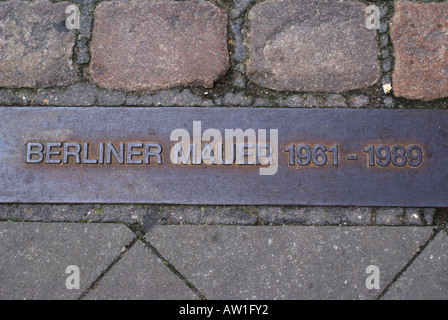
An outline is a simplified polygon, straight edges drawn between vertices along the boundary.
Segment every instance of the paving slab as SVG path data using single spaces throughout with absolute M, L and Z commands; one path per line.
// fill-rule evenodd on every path
M 384 295 L 383 299 L 390 300 L 448 300 L 448 237 L 446 233 L 442 231 L 437 236 L 423 251 L 393 285 L 388 292 Z
M 117 224 L 77 224 L 0 222 L 0 299 L 45 299 L 77 299 L 121 253 L 124 247 L 128 245 L 134 237 L 133 233 L 123 225 Z M 67 289 L 66 284 L 67 278 L 76 274 L 73 270 L 66 274 L 67 266 L 77 266 L 79 269 L 80 289 Z
M 165 258 L 203 294 L 209 299 L 375 299 L 380 293 L 432 234 L 433 230 L 429 227 L 313 227 L 285 226 L 281 227 L 249 226 L 155 226 L 147 232 L 146 238 L 158 251 Z M 371 274 L 366 273 L 366 268 L 371 265 L 378 266 L 380 273 L 380 289 L 366 289 L 366 280 Z
M 105 276 L 101 281 L 98 286 L 88 293 L 85 299 L 90 300 L 108 300 L 127 299 L 138 300 L 142 299 L 157 300 L 173 299 L 192 300 L 196 300 L 200 298 L 185 284 L 183 280 L 174 273 L 153 253 L 141 242 L 137 242 L 126 254 Z

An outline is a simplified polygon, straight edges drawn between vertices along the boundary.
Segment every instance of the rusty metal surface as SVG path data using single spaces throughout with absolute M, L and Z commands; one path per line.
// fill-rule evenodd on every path
M 448 206 L 448 112 L 439 110 L 379 110 L 238 108 L 30 108 L 2 107 L 0 113 L 0 203 L 152 203 L 187 204 L 292 205 L 393 206 L 428 207 Z M 224 135 L 225 129 L 273 129 L 278 129 L 278 171 L 272 175 L 260 175 L 260 165 L 243 165 L 173 164 L 170 160 L 170 149 L 176 143 L 169 140 L 172 131 L 180 128 L 188 130 L 192 134 L 193 121 L 201 121 L 202 134 L 208 128 L 218 129 Z M 119 164 L 114 157 L 101 159 L 98 154 L 99 143 L 110 143 L 118 149 L 120 143 L 136 152 L 127 159 L 125 150 L 123 164 Z M 160 145 L 161 165 L 155 155 L 149 156 L 146 164 L 143 154 L 146 143 L 150 151 L 158 153 L 152 146 Z M 87 142 L 92 148 L 89 155 L 79 154 L 79 159 L 72 152 L 84 147 Z M 53 155 L 46 161 L 47 143 L 61 144 L 50 150 L 62 153 Z M 39 146 L 35 145 L 27 155 L 29 143 L 41 144 L 43 160 L 39 161 Z M 64 145 L 72 153 L 64 159 Z M 136 143 L 133 148 L 127 143 Z

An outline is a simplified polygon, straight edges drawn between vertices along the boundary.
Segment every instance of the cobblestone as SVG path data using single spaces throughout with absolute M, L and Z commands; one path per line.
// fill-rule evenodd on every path
M 75 41 L 75 30 L 68 30 L 65 26 L 65 12 L 68 2 L 54 4 L 45 0 L 39 0 L 34 2 L 16 1 L 0 2 L 0 87 L 20 88 L 25 87 L 33 88 L 70 85 L 79 79 L 73 65 L 72 58 Z
M 66 88 L 46 89 L 39 91 L 35 101 L 39 105 L 66 106 L 91 106 L 95 104 L 97 100 L 99 91 L 97 87 L 93 85 L 89 84 L 83 84 L 75 84 L 71 86 Z
M 375 221 L 376 225 L 403 225 L 405 220 L 404 214 L 404 210 L 400 208 L 380 208 L 376 209 L 376 217 Z
M 395 2 L 395 13 L 391 27 L 391 35 L 394 47 L 396 60 L 393 78 L 395 95 L 400 97 L 430 101 L 448 96 L 448 50 L 445 44 L 448 42 L 448 24 L 446 18 L 448 14 L 448 3 L 416 3 L 405 0 Z
M 378 63 L 378 51 L 375 32 L 359 25 L 365 25 L 365 6 L 360 3 L 355 3 L 313 0 L 305 2 L 297 2 L 277 0 L 261 2 L 254 6 L 249 13 L 250 27 L 248 39 L 250 51 L 249 61 L 247 65 L 248 77 L 253 81 L 261 86 L 280 91 L 313 91 L 338 92 L 372 86 L 380 79 L 380 71 Z
M 330 107 L 347 107 L 346 99 L 341 95 L 339 94 L 333 94 L 329 96 L 326 101 L 326 105 Z
M 207 99 L 202 99 L 201 97 L 194 95 L 189 89 L 181 90 L 174 89 L 172 90 L 159 91 L 158 93 L 150 95 L 143 95 L 139 97 L 138 103 L 139 105 L 150 106 L 210 106 L 214 103 Z
M 368 97 L 364 95 L 354 95 L 351 100 L 350 102 L 350 106 L 353 107 L 357 108 L 366 106 L 369 102 L 369 97 Z
M 126 94 L 121 92 L 115 91 L 106 90 L 102 90 L 99 94 L 98 99 L 98 105 L 103 106 L 118 106 L 123 105 L 126 99 Z
M 371 225 L 372 223 L 372 209 L 370 208 L 348 208 L 344 210 L 341 210 L 341 224 L 344 225 Z
M 435 208 L 411 208 L 401 209 L 397 208 L 319 207 L 291 207 L 269 206 L 242 207 L 234 206 L 168 206 L 146 205 L 101 205 L 97 204 L 69 205 L 50 205 L 46 204 L 36 205 L 31 204 L 5 205 L 0 205 L 0 220 L 11 220 L 41 222 L 122 222 L 131 224 L 138 223 L 144 226 L 172 224 L 222 224 L 253 225 L 259 223 L 257 216 L 263 222 L 276 224 L 311 225 L 328 225 L 363 226 L 372 225 L 372 215 L 375 210 L 376 225 L 407 225 L 412 226 L 433 225 Z
M 132 2 L 119 0 L 107 2 L 101 2 L 96 9 L 94 27 L 91 45 L 92 61 L 90 67 L 90 78 L 102 87 L 110 89 L 119 89 L 132 91 L 164 89 L 179 86 L 198 86 L 211 87 L 216 80 L 227 72 L 229 65 L 227 46 L 227 15 L 223 10 L 212 4 L 201 0 L 176 2 L 172 1 L 140 1 Z

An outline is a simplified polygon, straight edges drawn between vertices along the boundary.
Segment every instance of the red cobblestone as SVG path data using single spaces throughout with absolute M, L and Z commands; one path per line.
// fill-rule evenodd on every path
M 380 70 L 378 59 L 378 51 L 375 30 L 369 30 L 366 26 L 366 6 L 361 3 L 314 0 L 305 1 L 275 0 L 260 3 L 253 7 L 249 14 L 250 24 L 249 41 L 250 49 L 250 57 L 247 68 L 249 78 L 260 86 L 280 91 L 311 91 L 338 92 L 371 86 L 379 80 Z
M 391 27 L 391 37 L 393 42 L 395 54 L 395 67 L 393 75 L 393 91 L 395 96 L 410 99 L 424 100 L 428 101 L 448 96 L 448 3 L 414 3 L 407 1 L 398 1 L 395 5 L 395 13 Z
M 92 80 L 104 88 L 131 90 L 154 90 L 180 86 L 198 86 L 211 87 L 218 78 L 227 72 L 229 65 L 227 45 L 227 15 L 224 10 L 208 2 L 197 0 L 180 2 L 168 1 L 137 1 L 133 2 L 118 0 L 120 1 L 103 2 L 97 7 L 91 47 L 92 60 L 90 71 Z

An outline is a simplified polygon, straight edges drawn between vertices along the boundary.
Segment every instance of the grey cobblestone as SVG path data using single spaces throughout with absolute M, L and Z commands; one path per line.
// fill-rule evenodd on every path
M 380 37 L 380 43 L 382 48 L 387 47 L 389 43 L 389 39 L 388 35 L 384 34 L 383 33 Z
M 339 94 L 333 94 L 329 96 L 326 101 L 326 105 L 330 107 L 347 107 L 346 99 L 341 95 Z
M 423 209 L 424 218 L 428 225 L 433 225 L 434 223 L 434 217 L 436 209 L 434 208 L 423 208 L 422 211 Z
M 66 106 L 71 106 L 75 105 L 80 106 L 91 106 L 96 103 L 99 91 L 97 87 L 93 85 L 87 84 L 76 84 L 69 87 L 62 89 L 58 88 L 54 89 L 45 89 L 40 91 L 37 96 L 35 103 L 39 105 Z
M 181 91 L 177 90 L 171 90 L 161 91 L 156 94 L 150 95 L 144 95 L 139 97 L 138 103 L 139 105 L 148 106 L 210 106 L 213 104 L 210 100 L 202 98 L 193 94 L 189 89 L 185 89 Z
M 103 106 L 119 106 L 124 104 L 126 100 L 126 94 L 118 91 L 105 90 L 101 90 L 98 97 L 98 105 Z
M 292 95 L 285 99 L 280 98 L 278 99 L 277 100 L 278 105 L 282 107 L 303 107 L 303 99 L 298 95 Z
M 327 212 L 325 208 L 315 207 L 310 207 L 312 208 L 308 208 L 306 222 L 305 220 L 305 225 L 322 226 L 327 224 Z
M 342 220 L 342 218 L 341 214 L 342 208 L 338 207 L 331 207 L 327 208 L 327 214 L 326 219 L 328 224 L 331 225 L 340 225 Z
M 159 220 L 160 221 L 165 221 L 170 224 L 199 224 L 204 209 L 198 206 L 164 206 L 160 207 L 156 214 Z
M 341 224 L 344 225 L 371 225 L 372 223 L 372 209 L 370 208 L 348 208 L 341 210 Z
M 83 4 L 81 8 L 80 26 L 78 38 L 80 40 L 88 39 L 89 40 L 91 39 L 91 35 L 93 22 L 94 8 L 95 10 L 94 2 L 97 2 L 95 1 L 83 1 L 82 4 Z
M 240 89 L 245 87 L 246 86 L 246 82 L 244 78 L 245 77 L 241 77 L 240 76 L 236 77 L 233 83 L 235 87 L 241 88 Z
M 77 63 L 80 64 L 88 64 L 86 63 L 90 62 L 90 58 L 88 48 L 88 44 L 86 40 L 81 40 L 83 41 L 79 41 L 77 47 L 78 52 L 77 53 Z
M 245 12 L 249 5 L 253 0 L 235 0 L 234 2 L 235 6 L 234 7 L 231 11 L 230 14 L 230 18 L 233 19 L 240 17 Z
M 359 207 L 297 207 L 263 206 L 246 207 L 234 206 L 180 206 L 172 205 L 168 206 L 160 205 L 106 205 L 94 204 L 72 205 L 57 204 L 53 205 L 45 204 L 0 204 L 0 220 L 5 221 L 10 220 L 40 222 L 120 222 L 131 224 L 138 223 L 146 228 L 154 225 L 177 224 L 214 224 L 255 225 L 261 222 L 269 224 L 284 225 L 324 225 L 365 226 L 372 225 L 373 213 L 375 213 L 375 225 L 407 225 L 412 226 L 433 225 L 434 208 L 381 208 Z
M 217 210 L 212 207 L 206 207 L 203 211 L 200 220 L 200 224 L 216 224 L 239 225 L 248 225 L 256 223 L 257 219 L 255 215 L 250 214 L 250 209 L 243 207 L 221 207 Z
M 246 106 L 251 104 L 251 99 L 245 97 L 243 93 L 241 92 L 236 94 L 228 92 L 224 96 L 222 100 L 222 105 L 227 106 Z M 220 104 L 219 102 L 218 105 Z
M 384 100 L 384 106 L 387 108 L 394 108 L 395 106 L 395 104 L 393 98 L 389 96 L 390 97 L 385 97 Z
M 284 207 L 283 210 L 284 219 L 284 223 L 289 224 L 296 224 L 305 225 L 307 218 L 307 212 L 308 208 L 304 207 Z
M 281 207 L 275 207 L 263 206 L 258 208 L 258 210 L 257 214 L 262 220 L 270 223 L 281 224 L 284 222 L 283 211 Z
M 9 90 L 5 89 L 0 89 L 0 104 L 7 105 L 13 105 L 15 100 L 14 96 Z
M 10 90 L 6 89 L 2 89 L 1 91 L 0 89 L 0 104 L 9 105 L 14 105 L 27 106 L 31 104 L 35 101 L 36 93 L 37 92 L 30 89 Z
M 241 31 L 241 26 L 243 22 L 242 18 L 236 20 L 231 22 L 230 24 L 231 30 L 234 36 L 235 46 L 235 51 L 232 55 L 234 60 L 238 62 L 241 62 L 246 56 L 247 51 L 245 46 L 243 44 L 243 37 Z
M 141 222 L 145 216 L 147 212 L 147 208 L 145 206 L 137 205 L 103 205 L 99 207 L 101 208 L 96 207 L 96 214 L 100 214 L 101 218 L 101 221 L 108 222 L 120 221 L 125 222 L 133 223 L 134 222 Z
M 354 95 L 351 100 L 350 102 L 350 106 L 353 107 L 357 108 L 366 106 L 369 102 L 369 97 L 368 97 L 364 95 Z
M 128 94 L 126 97 L 125 104 L 128 106 L 137 106 L 139 101 L 139 95 L 137 94 Z
M 392 70 L 392 62 L 390 58 L 388 58 L 383 60 L 383 64 L 382 67 L 384 72 L 388 72 Z
M 319 106 L 319 103 L 317 99 L 312 95 L 307 95 L 304 101 L 304 105 L 307 107 L 315 107 Z
M 266 107 L 270 105 L 271 104 L 269 99 L 263 98 L 256 98 L 253 105 L 255 106 L 262 107 Z
M 386 23 L 382 23 L 384 22 L 380 23 L 380 26 L 379 33 L 383 34 L 387 32 L 388 30 L 388 24 Z
M 376 215 L 375 224 L 378 225 L 383 225 L 396 226 L 403 225 L 405 220 L 404 211 L 404 209 L 400 208 L 380 208 L 376 209 Z
M 375 84 L 380 77 L 380 70 L 378 62 L 376 32 L 367 28 L 359 28 L 360 24 L 365 24 L 365 14 L 366 6 L 359 2 L 320 1 L 310 0 L 306 2 L 272 0 L 258 3 L 250 10 L 248 17 L 250 26 L 248 34 L 249 59 L 247 63 L 247 73 L 250 80 L 263 87 L 281 91 L 341 92 L 356 89 L 369 87 Z
M 423 214 L 423 210 L 416 208 L 406 208 L 405 211 L 404 224 L 407 225 L 425 225 L 424 220 Z

